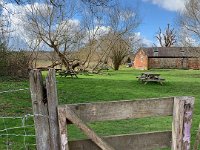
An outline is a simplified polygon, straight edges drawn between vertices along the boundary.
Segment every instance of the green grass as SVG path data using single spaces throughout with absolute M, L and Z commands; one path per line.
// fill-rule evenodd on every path
M 100 75 L 78 75 L 79 79 L 74 79 L 62 77 L 57 77 L 57 82 L 59 101 L 59 105 L 72 103 L 93 102 L 120 100 L 132 100 L 146 98 L 166 97 L 173 96 L 195 96 L 195 106 L 193 119 L 192 136 L 192 143 L 193 143 L 200 120 L 200 108 L 199 110 L 200 102 L 200 71 L 196 70 L 150 70 L 151 72 L 160 73 L 162 77 L 166 79 L 166 81 L 163 86 L 156 83 L 149 83 L 146 85 L 142 84 L 137 81 L 136 76 L 140 75 L 142 71 L 134 70 L 129 68 L 118 71 L 107 71 Z M 89 124 L 99 135 L 111 135 L 131 133 L 136 133 L 150 131 L 171 130 L 171 117 L 162 117 L 160 118 L 148 118 L 127 120 L 115 121 L 97 122 Z M 0 94 L 0 115 L 3 116 L 14 115 L 21 116 L 25 114 L 32 113 L 30 95 L 29 91 L 19 91 L 21 92 L 6 93 Z M 0 78 L 1 83 L 0 86 L 0 91 L 12 89 L 24 88 L 29 86 L 28 81 L 7 81 L 4 79 Z M 69 129 L 70 140 L 86 138 L 77 128 L 70 124 Z M 0 150 L 3 142 L 0 136 Z M 5 127 L 0 124 L 0 130 Z M 16 126 L 14 122 L 9 125 Z

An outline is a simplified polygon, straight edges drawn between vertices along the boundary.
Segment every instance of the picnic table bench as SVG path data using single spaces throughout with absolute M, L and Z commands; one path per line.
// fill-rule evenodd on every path
M 165 79 L 160 77 L 160 74 L 156 73 L 146 72 L 143 73 L 139 76 L 135 78 L 138 78 L 138 81 L 140 81 L 145 84 L 147 84 L 149 82 L 157 82 L 161 84 L 162 85 L 165 80 Z
M 65 76 L 65 77 L 69 75 L 73 78 L 78 78 L 77 73 L 72 70 L 67 70 L 65 71 L 60 71 L 59 74 L 61 77 Z

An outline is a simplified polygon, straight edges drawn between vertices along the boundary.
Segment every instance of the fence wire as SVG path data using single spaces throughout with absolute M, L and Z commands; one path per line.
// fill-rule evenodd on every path
M 35 136 L 34 121 L 34 116 L 36 116 L 37 115 L 27 114 L 26 115 L 20 116 L 0 116 L 0 150 L 34 150 L 36 149 Z M 19 88 L 17 89 L 12 89 L 1 91 L 0 90 L 0 94 L 20 93 L 23 91 L 29 91 L 29 88 Z
M 27 90 L 30 88 L 24 88 L 22 89 L 16 89 L 4 91 L 0 91 L 0 94 L 6 93 L 17 92 Z
M 47 116 L 45 116 L 41 114 L 28 114 L 21 117 L 0 117 L 0 150 L 35 150 L 36 148 L 35 137 L 36 137 L 35 133 L 34 122 L 34 117 L 50 118 Z
M 47 116 L 40 114 L 25 114 L 27 115 L 19 116 L 0 116 L 0 150 L 35 150 L 36 148 L 36 139 L 34 123 L 34 118 L 37 117 L 42 117 L 43 120 L 45 118 L 52 119 Z M 160 118 L 156 119 L 156 118 L 127 120 L 119 121 L 113 121 L 97 122 L 89 124 L 88 125 L 93 129 L 100 135 L 103 136 L 123 134 L 130 133 L 138 133 L 142 132 L 157 131 L 154 129 L 164 130 L 170 128 L 171 128 L 171 118 L 165 119 L 167 118 Z M 73 140 L 86 138 L 82 132 L 75 126 L 73 125 L 69 125 L 68 127 L 69 135 L 69 139 Z M 13 92 L 18 92 L 21 94 L 22 91 L 28 91 L 29 88 L 19 88 L 21 89 L 16 89 L 4 91 L 0 91 L 0 94 L 6 95 Z M 160 124 L 162 120 L 164 124 L 166 125 L 161 127 L 156 125 L 159 121 Z
M 35 149 L 35 136 L 34 123 L 33 119 L 34 115 L 28 114 L 27 115 L 20 117 L 0 117 L 0 149 L 4 150 L 9 150 L 22 149 L 26 150 Z

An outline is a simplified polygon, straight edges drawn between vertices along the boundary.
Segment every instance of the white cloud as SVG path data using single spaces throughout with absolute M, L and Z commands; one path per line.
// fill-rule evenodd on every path
M 59 34 L 61 37 L 66 35 L 66 32 L 70 37 L 70 35 L 74 36 L 73 35 L 80 31 L 80 21 L 76 19 L 68 19 L 70 20 L 63 21 L 58 25 L 56 27 L 57 32 L 60 32 L 60 34 Z
M 153 42 L 145 37 L 141 35 L 141 33 L 140 32 L 136 32 L 135 34 L 135 38 L 136 42 L 138 40 L 140 40 L 140 43 L 143 45 L 141 46 L 151 47 L 153 44 Z
M 96 31 L 96 34 L 97 38 L 107 34 L 111 29 L 109 26 L 105 27 L 107 26 L 96 26 L 94 30 L 95 33 Z M 93 34 L 94 34 L 94 33 L 93 32 Z
M 19 5 L 11 3 L 8 3 L 4 5 L 6 9 L 3 9 L 2 14 L 7 17 L 7 19 L 9 22 L 9 30 L 11 30 L 11 37 L 12 35 L 13 39 L 17 39 L 24 42 L 25 43 L 31 44 L 31 43 L 35 42 L 35 37 L 34 39 L 33 35 L 29 35 L 28 31 L 24 28 L 28 27 L 29 28 L 28 20 L 26 14 L 29 12 L 31 12 L 31 5 L 29 4 L 23 5 Z M 80 30 L 80 21 L 76 19 L 68 19 L 70 20 L 62 21 L 61 23 L 54 26 L 56 31 L 61 33 L 60 36 L 62 33 L 64 34 L 68 33 L 69 37 L 70 35 L 71 34 L 76 32 L 76 31 Z M 34 3 L 34 9 L 36 9 L 40 10 L 40 13 L 44 13 L 41 15 L 43 16 L 47 15 L 46 11 L 48 6 L 46 4 L 40 3 Z M 59 31 L 62 30 L 62 32 Z M 75 34 L 71 35 L 73 36 Z M 16 42 L 11 42 L 14 43 Z
M 23 5 L 19 5 L 11 3 L 8 3 L 4 5 L 5 9 L 3 9 L 2 14 L 5 17 L 7 17 L 7 21 L 9 22 L 9 30 L 12 31 L 11 34 L 11 36 L 15 38 L 20 39 L 25 42 L 29 42 L 30 38 L 31 37 L 27 35 L 25 29 L 24 31 L 23 25 L 26 23 L 27 19 L 26 15 L 29 10 L 31 9 L 31 5 L 29 4 Z M 45 4 L 43 4 L 35 3 L 35 8 L 43 10 L 45 10 Z
M 133 52 L 136 52 L 139 48 L 144 47 L 152 47 L 153 46 L 153 42 L 150 40 L 141 35 L 141 33 L 139 32 L 135 32 L 133 36 L 129 37 L 129 39 L 132 44 L 132 48 Z
M 4 3 L 5 5 L 4 0 L 1 0 L 0 3 L 0 5 L 4 5 Z
M 142 0 L 145 2 L 150 2 L 156 5 L 158 5 L 163 8 L 170 11 L 180 11 L 184 10 L 185 5 L 184 7 L 184 5 L 186 1 L 187 0 Z
M 197 40 L 191 37 L 185 37 L 185 41 L 191 45 L 194 46 L 198 46 L 198 44 Z
M 108 34 L 111 29 L 109 26 L 98 26 L 98 25 L 94 27 L 94 29 L 89 30 L 87 33 L 87 35 L 85 41 L 88 42 L 89 40 L 98 39 L 103 36 L 107 34 Z

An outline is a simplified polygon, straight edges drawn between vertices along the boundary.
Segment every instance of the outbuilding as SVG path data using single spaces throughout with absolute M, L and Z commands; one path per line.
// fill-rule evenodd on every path
M 135 55 L 134 60 L 133 66 L 135 69 L 146 70 L 155 68 L 170 69 L 200 69 L 200 47 L 151 47 L 149 48 L 140 48 Z

